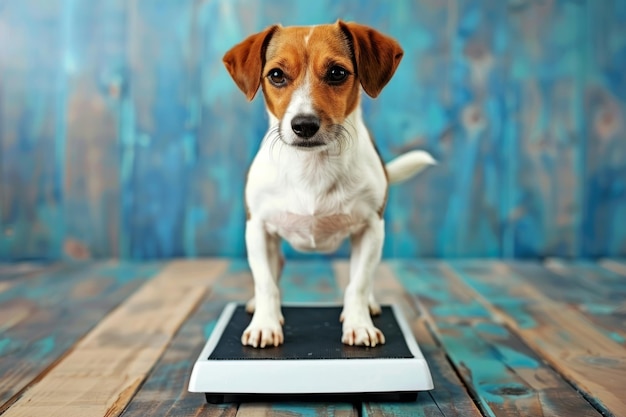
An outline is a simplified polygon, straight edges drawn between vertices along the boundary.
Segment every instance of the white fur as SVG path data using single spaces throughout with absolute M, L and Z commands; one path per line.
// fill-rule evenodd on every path
M 386 164 L 386 168 L 390 184 L 401 182 L 419 173 L 429 166 L 436 164 L 436 161 L 428 152 L 415 150 L 403 154 Z
M 374 326 L 370 314 L 381 312 L 372 292 L 373 273 L 380 260 L 384 238 L 384 221 L 380 215 L 386 197 L 387 179 L 382 165 L 363 121 L 360 106 L 343 123 L 350 141 L 340 143 L 346 138 L 330 138 L 324 147 L 310 149 L 290 146 L 294 134 L 289 131 L 292 117 L 310 106 L 304 93 L 309 87 L 305 85 L 301 91 L 294 93 L 288 112 L 282 122 L 270 114 L 270 127 L 250 168 L 245 194 L 250 217 L 246 225 L 246 241 L 249 263 L 254 278 L 255 296 L 248 304 L 249 311 L 255 311 L 252 320 L 242 337 L 242 344 L 258 347 L 281 344 L 283 339 L 278 280 L 282 267 L 280 240 L 285 239 L 297 250 L 329 252 L 334 251 L 346 237 L 351 239 L 350 280 L 346 290 L 342 315 L 343 325 L 342 341 L 347 344 L 374 346 L 385 342 L 382 332 Z M 390 179 L 394 182 L 404 180 L 435 161 L 426 152 L 412 152 L 395 159 L 390 165 Z M 282 138 L 276 134 L 280 125 Z M 325 136 L 323 130 L 316 135 Z
M 270 126 L 249 171 L 245 194 L 249 217 L 246 226 L 246 243 L 249 263 L 254 279 L 255 296 L 247 305 L 248 311 L 254 312 L 251 322 L 242 335 L 242 344 L 256 347 L 277 346 L 283 342 L 282 322 L 278 281 L 283 265 L 283 258 L 280 252 L 280 242 L 282 238 L 301 251 L 333 252 L 347 238 L 351 238 L 350 280 L 345 292 L 344 307 L 341 316 L 343 327 L 342 341 L 347 344 L 374 346 L 385 342 L 383 333 L 374 326 L 370 315 L 381 312 L 372 292 L 373 273 L 380 260 L 384 239 L 384 221 L 381 216 L 385 204 L 388 182 L 402 181 L 435 162 L 426 152 L 414 151 L 396 158 L 385 168 L 381 162 L 363 121 L 361 107 L 357 107 L 342 123 L 343 131 L 338 135 L 336 129 L 321 124 L 319 131 L 309 139 L 299 137 L 293 131 L 291 121 L 298 115 L 316 116 L 311 96 L 313 75 L 305 72 L 303 84 L 294 91 L 281 121 L 269 112 Z M 322 145 L 310 148 L 293 146 L 307 142 Z M 313 29 L 305 38 L 306 45 Z

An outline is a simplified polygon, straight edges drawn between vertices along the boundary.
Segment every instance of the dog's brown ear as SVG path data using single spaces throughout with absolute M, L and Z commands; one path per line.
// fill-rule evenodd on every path
M 389 81 L 392 77 L 403 56 L 403 51 L 397 41 L 369 27 L 354 23 L 348 23 L 341 21 L 337 21 L 339 27 L 351 43 L 357 68 L 357 73 L 363 88 L 368 95 L 374 98 L 378 96 L 383 88 Z
M 223 58 L 223 62 L 231 76 L 237 85 L 244 93 L 249 101 L 253 99 L 260 85 L 262 75 L 261 73 L 265 58 L 265 50 L 272 35 L 279 26 L 275 25 L 267 28 L 261 32 L 250 36 L 240 43 L 236 45 L 225 54 Z

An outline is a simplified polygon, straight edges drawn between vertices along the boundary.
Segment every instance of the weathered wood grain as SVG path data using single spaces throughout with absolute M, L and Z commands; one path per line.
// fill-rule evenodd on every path
M 626 261 L 615 260 L 611 259 L 604 259 L 600 261 L 600 265 L 607 269 L 608 269 L 623 276 L 626 276 Z
M 128 62 L 132 83 L 131 106 L 122 110 L 133 124 L 127 128 L 133 133 L 126 136 L 121 158 L 126 166 L 121 173 L 122 213 L 122 255 L 140 259 L 189 255 L 196 255 L 186 248 L 188 194 L 191 183 L 190 176 L 196 160 L 197 146 L 198 101 L 200 97 L 200 76 L 197 57 L 199 52 L 196 12 L 201 2 L 196 0 L 159 3 L 158 8 L 150 2 L 137 1 L 124 3 L 128 9 Z M 162 30 L 173 26 L 178 30 Z
M 18 262 L 16 263 L 0 263 L 0 281 L 4 281 L 12 279 L 34 276 L 39 273 L 52 271 L 61 265 L 58 263 L 44 263 Z
M 127 104 L 130 91 L 127 64 L 127 47 L 128 31 L 127 2 L 120 0 L 102 2 L 65 1 L 64 10 L 70 17 L 70 25 L 65 36 L 69 37 L 64 53 L 68 61 L 68 92 L 66 104 L 64 160 L 57 161 L 65 173 L 63 192 L 63 212 L 66 223 L 62 238 L 64 257 L 79 259 L 89 258 L 116 257 L 121 255 L 120 245 L 123 232 L 120 219 L 121 208 L 124 204 L 120 194 L 120 175 L 127 168 L 122 157 L 128 145 L 129 126 Z
M 554 1 L 550 2 L 524 2 L 510 7 L 507 24 L 510 42 L 507 55 L 508 79 L 507 145 L 506 175 L 512 176 L 507 198 L 508 244 L 512 246 L 509 256 L 576 256 L 580 254 L 580 242 L 584 237 L 579 234 L 584 198 L 582 175 L 584 169 L 585 135 L 585 119 L 583 110 L 585 73 L 584 68 L 585 57 L 581 42 L 585 35 L 586 15 L 585 2 Z
M 536 415 L 556 416 L 571 415 L 574 410 L 576 415 L 599 416 L 598 412 L 574 389 L 548 366 L 543 363 L 540 357 L 505 327 L 499 324 L 489 308 L 461 282 L 434 263 L 410 261 L 393 261 L 391 265 L 395 274 L 420 308 L 431 327 L 435 337 L 454 365 L 467 387 L 479 402 L 483 413 L 487 415 L 500 416 L 517 415 L 521 416 Z M 445 297 L 445 288 L 451 290 Z
M 10 288 L 12 285 L 12 283 L 10 282 L 9 282 L 4 281 L 0 282 L 0 292 L 3 292 Z
M 586 35 L 584 39 L 585 65 L 580 69 L 586 71 L 585 87 L 585 97 L 581 114 L 586 115 L 579 123 L 585 123 L 584 170 L 582 174 L 585 199 L 583 203 L 584 213 L 582 220 L 582 253 L 590 257 L 605 256 L 623 256 L 626 249 L 626 142 L 626 83 L 624 79 L 624 49 L 626 45 L 626 34 L 622 25 L 626 18 L 626 5 L 620 0 L 609 0 L 604 2 L 590 1 L 584 2 L 586 9 Z
M 329 416 L 344 417 L 357 417 L 357 413 L 350 404 L 333 403 L 329 404 L 305 403 L 287 403 L 261 404 L 263 403 L 244 403 L 240 405 L 237 413 L 237 417 L 325 417 Z
M 311 404 L 295 402 L 283 403 L 256 403 L 216 405 L 206 404 L 203 394 L 187 393 L 187 383 L 193 365 L 225 304 L 230 301 L 245 302 L 253 295 L 253 281 L 246 261 L 234 260 L 230 262 L 228 270 L 211 286 L 210 293 L 204 300 L 196 312 L 186 321 L 123 414 L 124 417 L 173 416 L 266 416 L 357 416 L 352 404 L 336 403 L 319 403 Z M 325 263 L 315 262 L 297 262 L 286 265 L 281 285 L 283 299 L 288 302 L 305 301 L 330 301 L 338 291 L 332 281 L 332 271 Z
M 61 361 L 20 397 L 14 405 L 6 411 L 5 416 L 26 416 L 39 415 L 71 417 L 75 416 L 88 417 L 116 416 L 123 410 L 143 381 L 151 368 L 166 348 L 174 334 L 202 298 L 207 288 L 225 269 L 226 261 L 174 261 L 108 315 L 71 350 Z
M 8 263 L 0 264 L 0 293 L 12 287 L 16 284 L 18 279 L 26 279 L 38 276 L 42 274 L 47 274 L 52 272 L 61 267 L 61 263 L 34 263 L 21 262 L 17 263 Z
M 416 402 L 400 403 L 382 403 L 366 402 L 362 404 L 361 412 L 363 416 L 450 416 L 464 416 L 469 417 L 481 415 L 447 358 L 445 353 L 432 338 L 423 317 L 417 310 L 411 298 L 397 279 L 388 264 L 384 263 L 378 268 L 374 282 L 375 293 L 377 300 L 381 303 L 395 303 L 399 305 L 405 317 L 412 327 L 414 335 L 428 363 L 435 386 L 433 391 L 420 393 Z M 345 288 L 349 280 L 349 262 L 334 261 L 333 266 L 337 282 L 341 288 Z
M 64 35 L 70 23 L 66 11 L 67 2 L 57 0 L 45 2 L 27 1 L 3 3 L 0 12 L 0 259 L 9 260 L 52 258 L 60 259 L 62 245 L 61 238 L 64 226 L 62 189 L 64 176 L 65 128 L 65 101 L 67 93 L 65 50 L 68 40 Z
M 82 337 L 108 313 L 139 287 L 144 281 L 158 272 L 158 265 L 148 263 L 137 265 L 121 262 L 106 262 L 79 264 L 67 264 L 39 272 L 34 276 L 25 276 L 14 282 L 13 286 L 0 294 L 0 399 L 0 411 L 5 409 L 42 373 L 60 359 L 73 344 Z
M 530 283 L 546 296 L 556 301 L 565 302 L 583 308 L 604 305 L 606 309 L 619 307 L 623 302 L 626 295 L 626 285 L 622 276 L 615 272 L 601 267 L 592 262 L 566 261 L 555 259 L 550 259 L 542 263 L 538 262 L 514 262 L 498 263 L 499 267 L 511 269 L 515 273 L 522 275 L 524 280 Z
M 614 340 L 626 347 L 626 281 L 622 275 L 609 269 L 602 268 L 594 263 L 582 261 L 566 262 L 553 259 L 546 262 L 544 271 L 534 271 L 530 274 L 524 274 L 524 278 L 530 281 L 546 295 L 553 299 L 566 302 L 574 307 L 592 322 L 598 326 L 598 330 L 603 331 Z M 554 290 L 550 292 L 550 288 L 545 288 L 545 283 L 554 282 Z
M 242 193 L 246 170 L 268 125 L 262 98 L 248 104 L 223 67 L 220 59 L 228 48 L 269 24 L 313 24 L 342 18 L 370 25 L 399 39 L 405 51 L 402 64 L 377 101 L 363 96 L 364 115 L 385 161 L 407 149 L 422 148 L 432 152 L 440 163 L 414 180 L 390 189 L 385 256 L 624 256 L 626 252 L 626 140 L 626 85 L 622 76 L 626 10 L 621 0 L 585 1 L 396 1 L 392 3 L 322 0 L 303 4 L 285 0 L 238 3 L 227 0 L 163 2 L 123 1 L 22 0 L 2 3 L 0 27 L 0 259 L 118 256 L 141 258 L 178 255 L 245 256 L 243 233 L 245 214 Z M 343 246 L 338 254 L 346 255 L 349 247 Z M 289 248 L 289 256 L 302 257 Z
M 172 340 L 164 354 L 155 365 L 143 384 L 121 415 L 125 417 L 151 417 L 164 416 L 189 417 L 193 416 L 232 417 L 237 413 L 238 404 L 215 405 L 206 403 L 204 395 L 188 392 L 187 387 L 192 368 L 226 303 L 230 301 L 245 302 L 252 294 L 251 278 L 246 262 L 235 260 L 230 262 L 227 268 L 210 287 L 206 296 L 202 298 L 200 306 L 185 322 Z
M 443 274 L 451 279 L 454 284 L 467 286 L 486 308 L 515 331 L 518 336 L 588 398 L 603 412 L 615 415 L 626 414 L 626 401 L 623 395 L 623 382 L 626 378 L 626 349 L 600 330 L 595 325 L 577 311 L 561 303 L 554 302 L 534 287 L 521 279 L 502 264 L 498 263 L 486 267 L 453 265 L 447 264 L 442 269 Z

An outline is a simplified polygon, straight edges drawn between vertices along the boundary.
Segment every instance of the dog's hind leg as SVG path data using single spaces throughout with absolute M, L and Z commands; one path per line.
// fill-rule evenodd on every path
M 370 314 L 373 316 L 377 316 L 381 314 L 382 310 L 380 304 L 377 302 L 373 293 L 373 287 L 372 289 L 369 296 L 369 302 L 368 302 Z

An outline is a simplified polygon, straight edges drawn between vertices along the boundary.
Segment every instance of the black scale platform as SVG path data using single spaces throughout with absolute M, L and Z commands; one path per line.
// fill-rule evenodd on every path
M 323 359 L 356 359 L 413 358 L 390 307 L 385 306 L 381 315 L 373 318 L 374 323 L 385 335 L 386 343 L 372 348 L 357 346 L 348 346 L 341 343 L 342 327 L 339 318 L 342 307 L 283 307 L 282 311 L 285 318 L 284 333 L 284 344 L 278 347 L 268 347 L 261 349 L 241 345 L 241 335 L 250 322 L 251 316 L 245 310 L 244 306 L 237 306 L 229 323 L 217 345 L 209 357 L 212 360 L 281 360 L 296 359 L 300 360 Z
M 339 320 L 342 306 L 315 305 L 283 306 L 282 311 L 285 318 L 284 333 L 284 343 L 278 347 L 255 348 L 241 345 L 241 336 L 251 319 L 243 305 L 229 304 L 225 309 L 199 358 L 194 367 L 189 386 L 190 392 L 204 392 L 210 402 L 260 400 L 267 401 L 303 399 L 307 401 L 326 400 L 392 400 L 407 401 L 415 399 L 418 391 L 432 389 L 432 383 L 427 365 L 407 325 L 393 306 L 383 306 L 381 315 L 373 318 L 375 324 L 385 335 L 386 343 L 375 347 L 347 346 L 341 342 L 342 326 Z

